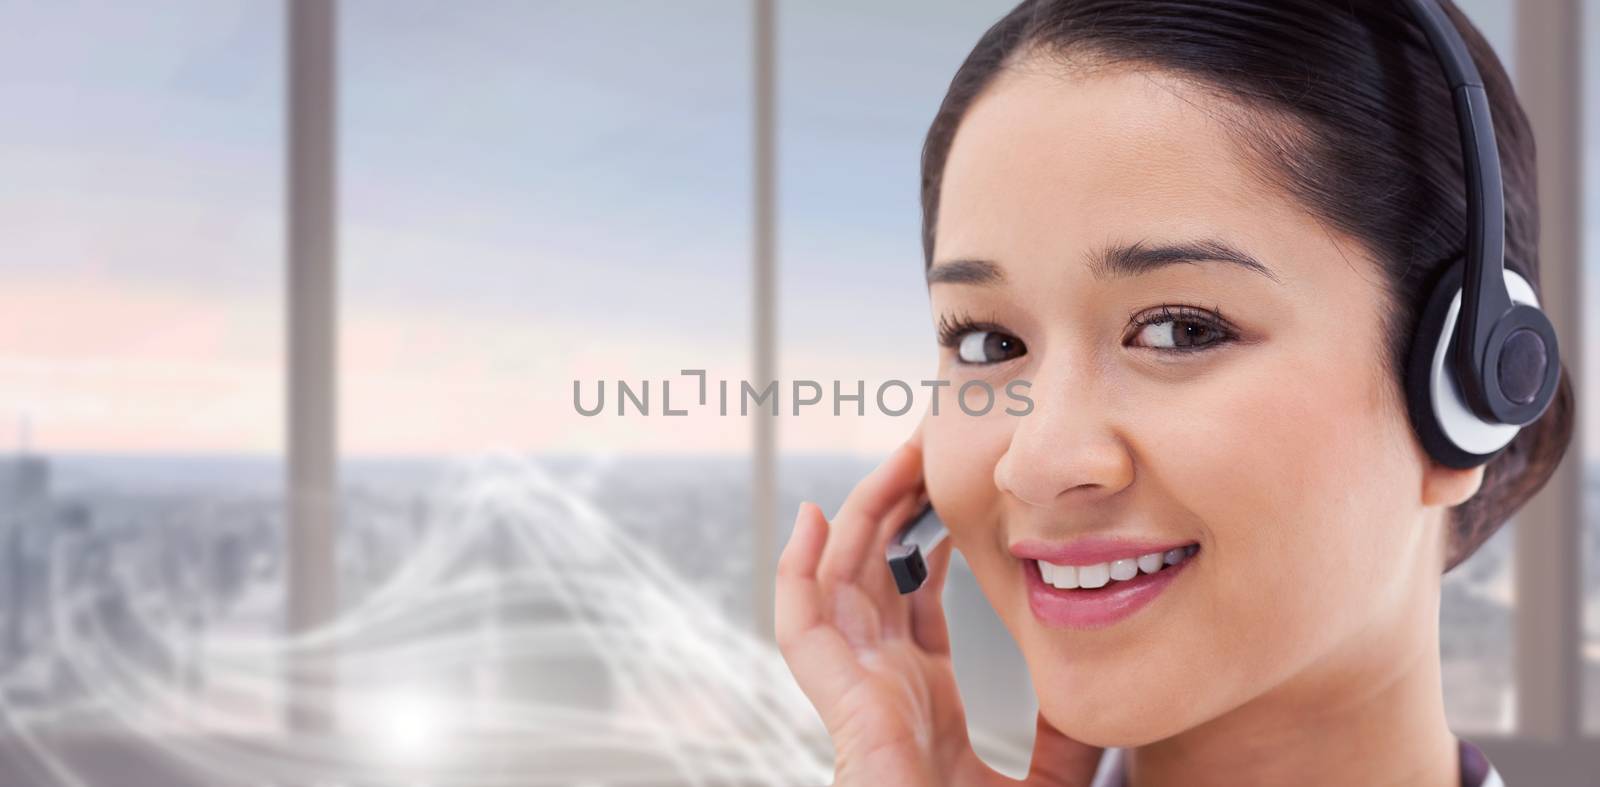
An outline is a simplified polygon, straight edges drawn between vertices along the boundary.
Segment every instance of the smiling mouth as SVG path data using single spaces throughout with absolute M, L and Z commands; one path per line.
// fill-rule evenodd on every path
M 1058 590 L 1072 590 L 1090 592 L 1103 588 L 1112 588 L 1172 569 L 1190 560 L 1200 549 L 1196 542 L 1185 546 L 1140 555 L 1136 557 L 1083 565 L 1054 564 L 1043 560 L 1031 559 L 1044 583 Z
M 1196 542 L 1156 551 L 1154 545 L 1144 546 L 1150 552 L 1127 551 L 1125 547 L 1080 544 L 1073 550 L 1079 553 L 1077 564 L 1056 564 L 1037 558 L 1021 559 L 1029 606 L 1036 619 L 1047 627 L 1087 631 L 1109 627 L 1131 616 L 1151 603 L 1185 574 L 1201 549 Z M 1101 557 L 1113 558 L 1104 562 L 1090 563 L 1085 561 Z M 1038 547 L 1023 546 L 1026 551 L 1038 551 Z

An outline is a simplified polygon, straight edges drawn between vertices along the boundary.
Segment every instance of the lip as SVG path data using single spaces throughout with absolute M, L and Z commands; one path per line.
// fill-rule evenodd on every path
M 1079 539 L 1068 543 L 1049 542 L 1040 540 L 1024 540 L 1012 545 L 1009 552 L 1018 558 L 1042 560 L 1058 565 L 1092 565 L 1122 559 L 1136 558 L 1145 554 L 1166 551 L 1196 543 L 1192 540 L 1176 541 L 1160 541 L 1117 538 L 1092 537 Z
M 1021 558 L 1019 563 L 1024 573 L 1030 609 L 1039 622 L 1048 628 L 1086 630 L 1103 629 L 1125 620 L 1155 600 L 1203 553 L 1201 549 L 1179 564 L 1166 566 L 1152 574 L 1139 573 L 1134 579 L 1112 582 L 1101 588 L 1062 590 L 1044 583 L 1036 559 L 1042 559 L 1052 563 L 1058 562 L 1049 558 Z M 1116 556 L 1109 559 L 1120 559 L 1136 555 L 1125 550 L 1127 542 L 1123 542 Z M 1156 551 L 1158 545 L 1149 544 L 1139 547 L 1144 555 Z M 1085 564 L 1109 561 L 1090 558 Z

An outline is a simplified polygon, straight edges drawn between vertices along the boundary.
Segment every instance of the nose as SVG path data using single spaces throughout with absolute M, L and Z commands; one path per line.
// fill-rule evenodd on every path
M 994 479 L 997 488 L 1027 503 L 1042 507 L 1058 505 L 1068 497 L 1088 500 L 1113 495 L 1133 482 L 1133 458 L 1088 391 L 1076 391 L 1057 386 L 1047 397 L 1041 397 L 1040 385 L 1034 384 L 1035 406 L 1027 415 L 1018 416 L 1010 444 L 995 466 Z

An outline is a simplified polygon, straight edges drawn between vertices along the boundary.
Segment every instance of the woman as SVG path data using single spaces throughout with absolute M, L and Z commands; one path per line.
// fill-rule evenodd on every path
M 1020 418 L 996 408 L 977 418 L 947 405 L 854 490 L 830 522 L 814 504 L 803 504 L 778 566 L 777 637 L 788 665 L 823 719 L 836 749 L 836 785 L 985 785 L 1013 783 L 973 754 L 951 666 L 940 594 L 951 551 L 936 549 L 925 589 L 899 596 L 881 557 L 890 534 L 928 497 L 1024 656 L 1040 703 L 1029 785 L 1488 785 L 1500 782 L 1479 751 L 1448 729 L 1441 690 L 1438 620 L 1440 576 L 1468 557 L 1549 478 L 1571 439 L 1572 393 L 1563 373 L 1556 400 L 1488 464 L 1459 470 L 1430 459 L 1409 416 L 1402 380 L 1426 295 L 1463 250 L 1466 228 L 1461 145 L 1439 61 L 1403 3 L 1322 0 L 1026 2 L 991 27 L 956 74 L 923 146 L 923 236 L 930 295 L 942 346 L 939 377 L 952 383 L 1029 381 L 1033 410 Z M 1505 266 L 1538 287 L 1533 139 L 1504 70 L 1480 34 L 1446 2 L 1487 86 L 1505 183 Z

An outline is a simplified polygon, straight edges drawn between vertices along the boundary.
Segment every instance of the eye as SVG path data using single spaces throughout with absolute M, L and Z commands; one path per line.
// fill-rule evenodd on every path
M 1022 355 L 1027 351 L 1021 340 L 992 323 L 974 321 L 966 316 L 952 318 L 941 317 L 939 327 L 939 343 L 944 346 L 955 348 L 960 363 L 974 365 L 985 365 L 1003 362 Z
M 1020 340 L 1003 333 L 991 331 L 976 331 L 964 334 L 961 338 L 958 349 L 958 357 L 965 363 L 980 364 L 997 362 L 1009 359 L 1020 353 L 1022 348 Z
M 1137 336 L 1144 341 L 1149 348 L 1167 352 L 1195 352 L 1231 341 L 1236 337 L 1215 309 L 1210 310 L 1164 306 L 1148 315 L 1134 318 L 1133 322 L 1138 331 Z

